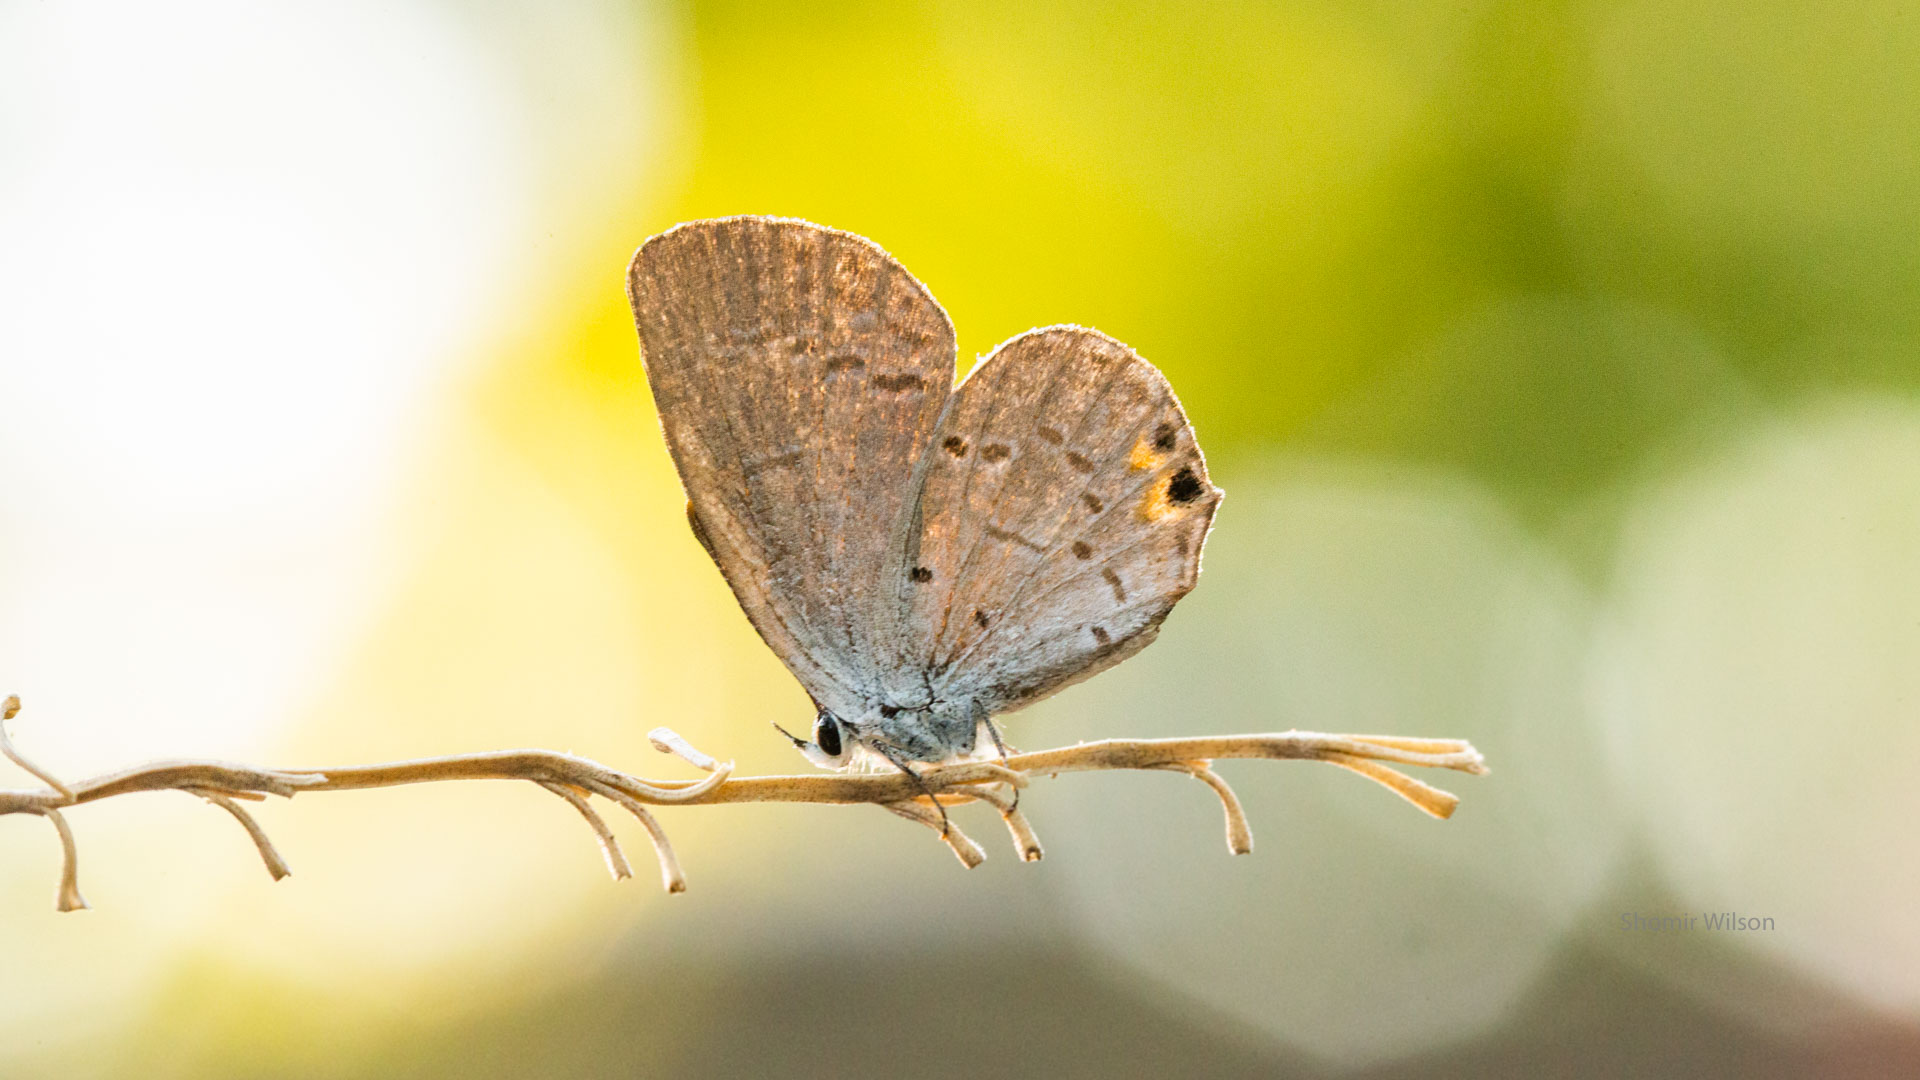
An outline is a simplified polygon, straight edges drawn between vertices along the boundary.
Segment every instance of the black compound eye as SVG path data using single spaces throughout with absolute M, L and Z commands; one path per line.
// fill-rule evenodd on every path
M 814 733 L 815 741 L 823 753 L 830 757 L 837 758 L 842 754 L 843 746 L 839 721 L 830 713 L 822 709 L 817 718 Z

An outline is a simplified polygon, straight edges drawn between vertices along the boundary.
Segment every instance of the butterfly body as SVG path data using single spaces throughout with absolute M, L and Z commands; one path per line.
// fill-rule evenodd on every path
M 647 241 L 633 259 L 628 282 L 647 375 L 688 500 L 689 522 L 755 627 L 808 691 L 819 711 L 808 757 L 839 767 L 864 752 L 897 765 L 972 757 L 994 732 L 989 721 L 1123 660 L 1151 641 L 1169 610 L 1197 581 L 1200 550 L 1219 499 L 1180 405 L 1160 373 L 1124 345 L 1095 331 L 1065 325 L 1026 332 L 1003 344 L 956 387 L 954 329 L 923 286 L 874 244 L 849 234 L 789 219 L 742 217 L 687 223 Z

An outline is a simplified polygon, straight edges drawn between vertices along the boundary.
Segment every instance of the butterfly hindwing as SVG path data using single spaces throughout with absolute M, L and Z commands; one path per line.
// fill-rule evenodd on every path
M 936 697 L 973 695 L 992 713 L 1013 710 L 1123 660 L 1151 641 L 1171 607 L 1196 584 L 1201 549 L 1221 493 L 1212 486 L 1187 419 L 1164 376 L 1125 345 L 1094 330 L 1052 327 L 1023 334 L 997 349 L 957 390 L 923 464 L 917 542 L 908 571 L 908 623 L 900 639 L 918 650 Z

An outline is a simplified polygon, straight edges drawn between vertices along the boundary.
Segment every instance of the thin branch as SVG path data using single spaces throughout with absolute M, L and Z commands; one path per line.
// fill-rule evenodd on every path
M 1377 761 L 1337 752 L 1330 752 L 1322 759 L 1380 783 L 1433 817 L 1444 820 L 1450 817 L 1460 801 L 1457 796 L 1401 773 Z
M 654 748 L 708 773 L 697 780 L 644 780 L 577 756 L 541 750 L 516 750 L 328 769 L 265 769 L 212 761 L 158 762 L 68 784 L 34 765 L 15 750 L 3 726 L 19 710 L 18 698 L 7 698 L 0 709 L 0 753 L 46 785 L 38 789 L 0 789 L 0 816 L 23 813 L 48 817 L 60 835 L 64 857 L 59 905 L 64 912 L 86 906 L 78 890 L 76 846 L 61 809 L 144 791 L 182 790 L 222 807 L 246 829 L 276 880 L 288 869 L 256 820 L 234 800 L 461 780 L 514 780 L 536 783 L 572 804 L 591 828 L 616 879 L 632 874 L 611 829 L 589 803 L 595 795 L 627 808 L 649 833 L 667 892 L 683 892 L 687 882 L 671 844 L 649 807 L 758 802 L 873 804 L 936 830 L 965 866 L 977 866 L 986 856 L 979 846 L 945 818 L 943 806 L 985 801 L 1002 815 L 1019 856 L 1031 862 L 1042 856 L 1040 841 L 1012 796 L 1034 779 L 1075 772 L 1121 769 L 1181 771 L 1207 784 L 1223 802 L 1230 852 L 1251 851 L 1251 832 L 1238 798 L 1211 765 L 1225 759 L 1312 760 L 1328 762 L 1375 780 L 1437 818 L 1447 818 L 1458 805 L 1457 797 L 1402 774 L 1393 765 L 1445 768 L 1476 775 L 1488 771 L 1479 752 L 1462 740 L 1293 732 L 1195 738 L 1106 740 L 1039 752 L 926 768 L 913 777 L 894 772 L 732 777 L 733 763 L 715 760 L 666 727 L 649 733 Z
M 1226 781 L 1211 769 L 1211 761 L 1197 761 L 1168 764 L 1159 768 L 1183 772 L 1207 784 L 1222 801 L 1225 817 L 1227 843 L 1230 853 L 1237 855 L 1250 854 L 1253 848 L 1251 828 L 1238 797 Z
M 660 753 L 677 756 L 703 770 L 711 773 L 719 770 L 721 766 L 715 759 L 691 746 L 685 739 L 668 727 L 662 726 L 649 731 L 649 742 Z M 728 763 L 729 771 L 732 763 Z
M 882 803 L 883 808 L 905 819 L 923 824 L 938 834 L 964 866 L 969 869 L 979 866 L 987 858 L 984 850 L 958 827 L 924 802 L 912 800 Z
M 686 879 L 670 842 L 657 820 L 637 798 L 613 786 L 590 780 L 586 786 L 595 793 L 614 801 L 624 807 L 638 819 L 649 834 L 660 866 L 663 886 L 669 895 L 684 892 L 687 886 Z
M 236 798 L 260 798 L 256 793 L 237 793 L 233 796 L 220 792 L 198 788 L 184 788 L 189 792 L 225 810 L 238 821 L 254 843 L 273 881 L 283 880 L 291 874 L 290 868 L 252 815 L 236 802 Z
M 73 834 L 64 817 L 58 810 L 49 808 L 37 812 L 51 822 L 56 831 L 62 847 L 63 857 L 62 871 L 56 898 L 56 910 L 63 913 L 84 910 L 91 907 L 79 890 L 77 866 L 77 847 Z
M 586 796 L 563 784 L 551 782 L 539 782 L 541 786 L 573 805 L 586 821 L 598 840 L 610 873 L 616 881 L 626 880 L 632 878 L 632 870 L 611 829 L 605 821 L 589 803 Z
M 16 750 L 6 730 L 5 721 L 13 719 L 22 708 L 18 695 L 9 695 L 0 705 L 0 753 L 17 766 L 40 780 L 71 804 L 74 798 L 73 792 L 50 773 L 35 765 Z

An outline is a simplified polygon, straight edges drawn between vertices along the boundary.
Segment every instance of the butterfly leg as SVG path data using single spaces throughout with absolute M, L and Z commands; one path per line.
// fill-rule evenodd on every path
M 938 812 L 941 824 L 940 833 L 943 840 L 949 836 L 951 825 L 946 809 L 940 802 L 932 788 L 928 786 L 924 778 L 891 748 L 881 744 L 870 744 L 872 748 L 893 765 L 907 775 Z
M 1011 835 L 1017 852 L 1025 862 L 1039 861 L 1044 855 L 1044 850 L 1030 823 L 1017 808 L 1018 785 L 999 783 L 960 785 L 941 797 L 955 804 L 971 801 L 984 802 L 998 810 Z M 1012 797 L 1001 793 L 1001 786 L 1011 787 L 1015 793 Z
M 986 716 L 982 721 L 988 732 L 999 756 L 1001 765 L 1006 768 L 1009 753 L 998 727 L 991 716 Z M 1010 812 L 1018 809 L 1021 792 L 1017 786 L 1013 788 Z

